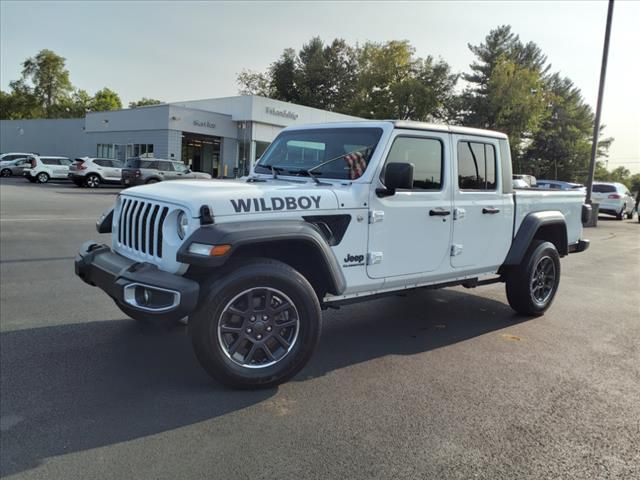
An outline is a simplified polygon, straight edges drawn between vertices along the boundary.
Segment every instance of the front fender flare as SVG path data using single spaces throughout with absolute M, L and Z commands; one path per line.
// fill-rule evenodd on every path
M 249 221 L 217 224 L 201 227 L 188 237 L 177 253 L 177 261 L 193 265 L 216 268 L 224 265 L 238 248 L 249 245 L 267 244 L 276 242 L 301 241 L 308 244 L 319 253 L 329 274 L 331 292 L 336 295 L 342 294 L 346 288 L 346 281 L 339 263 L 328 243 L 316 226 L 302 220 L 283 220 L 266 222 L 256 221 Z M 188 248 L 191 243 L 201 243 L 211 245 L 231 245 L 231 249 L 226 255 L 215 257 L 189 253 Z

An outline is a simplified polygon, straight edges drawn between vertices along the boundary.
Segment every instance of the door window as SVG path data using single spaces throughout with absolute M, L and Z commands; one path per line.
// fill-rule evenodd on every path
M 173 171 L 173 167 L 171 162 L 158 162 L 158 170 L 163 171 Z
M 173 166 L 178 173 L 187 173 L 188 169 L 187 166 L 180 162 L 175 162 L 174 161 Z
M 458 146 L 458 185 L 461 190 L 481 190 L 492 191 L 496 190 L 497 185 L 496 178 L 496 162 L 495 147 L 490 144 L 468 141 L 459 141 Z
M 413 190 L 434 190 L 438 191 L 442 189 L 443 181 L 443 148 L 440 140 L 430 138 L 410 137 L 396 137 L 387 158 L 386 163 L 409 163 L 413 165 L 414 171 Z M 384 169 L 382 176 L 384 179 Z
M 42 163 L 46 165 L 61 165 L 61 164 L 60 160 L 56 159 L 45 158 L 41 158 Z

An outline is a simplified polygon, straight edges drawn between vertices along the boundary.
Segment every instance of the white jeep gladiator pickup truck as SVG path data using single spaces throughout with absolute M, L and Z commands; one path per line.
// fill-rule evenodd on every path
M 511 163 L 507 136 L 498 132 L 401 121 L 364 121 L 287 128 L 281 132 L 256 165 L 251 176 L 235 181 L 224 180 L 167 182 L 128 189 L 119 195 L 114 207 L 97 220 L 98 233 L 111 233 L 111 246 L 85 242 L 75 260 L 75 271 L 85 282 L 103 289 L 129 317 L 143 321 L 176 321 L 188 315 L 190 335 L 199 361 L 210 375 L 228 385 L 243 388 L 269 387 L 291 378 L 306 364 L 320 338 L 321 309 L 413 289 L 462 285 L 468 287 L 505 281 L 508 303 L 519 313 L 530 316 L 543 315 L 554 299 L 560 281 L 560 257 L 587 249 L 588 241 L 582 239 L 582 224 L 590 213 L 582 192 L 513 191 Z

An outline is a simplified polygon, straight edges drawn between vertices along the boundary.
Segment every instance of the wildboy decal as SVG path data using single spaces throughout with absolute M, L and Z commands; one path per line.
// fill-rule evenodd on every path
M 312 208 L 319 209 L 321 196 L 302 196 L 300 197 L 273 197 L 268 199 L 262 198 L 251 198 L 232 200 L 230 201 L 236 213 L 247 212 L 275 211 L 284 210 L 307 210 Z

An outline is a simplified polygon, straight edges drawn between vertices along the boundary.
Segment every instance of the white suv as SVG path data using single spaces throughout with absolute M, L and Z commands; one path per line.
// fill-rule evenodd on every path
M 75 159 L 73 164 L 69 168 L 68 176 L 77 186 L 82 187 L 97 188 L 101 183 L 110 184 L 120 184 L 121 180 L 121 172 L 123 165 L 119 160 L 103 158 L 97 158 L 84 157 Z
M 629 219 L 632 218 L 635 204 L 634 199 L 626 186 L 620 183 L 614 183 L 594 182 L 592 189 L 592 197 L 593 201 L 599 204 L 599 212 L 602 213 L 616 216 L 617 220 L 623 220 L 625 216 Z
M 31 182 L 46 183 L 51 179 L 67 179 L 68 175 L 69 167 L 72 163 L 70 159 L 66 157 L 56 156 L 35 156 L 31 162 L 31 168 L 24 169 L 23 174 L 24 177 Z

